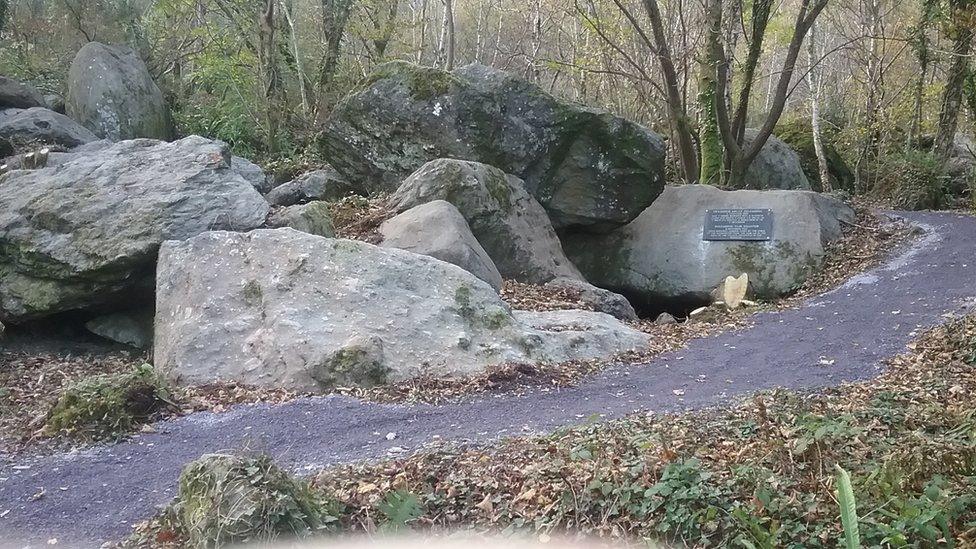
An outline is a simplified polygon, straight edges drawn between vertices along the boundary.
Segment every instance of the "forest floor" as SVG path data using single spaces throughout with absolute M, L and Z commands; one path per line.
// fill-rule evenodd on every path
M 521 393 L 569 387 L 610 366 L 645 362 L 662 353 L 682 348 L 691 340 L 745 327 L 754 313 L 795 307 L 812 295 L 818 295 L 882 261 L 893 249 L 910 237 L 911 227 L 858 207 L 855 223 L 844 227 L 844 237 L 830 246 L 823 268 L 790 297 L 734 310 L 716 307 L 699 316 L 671 324 L 655 324 L 651 318 L 630 323 L 649 335 L 648 348 L 621 353 L 609 360 L 589 360 L 550 364 L 502 364 L 478 376 L 461 379 L 422 378 L 371 389 L 338 387 L 334 392 L 376 402 L 397 403 L 443 403 L 475 393 Z M 66 340 L 52 349 L 50 344 L 22 344 L 12 350 L 0 350 L 0 439 L 0 450 L 42 452 L 64 451 L 90 445 L 85 433 L 45 433 L 44 428 L 48 413 L 67 386 L 94 375 L 123 373 L 151 359 L 142 353 L 94 344 L 77 354 Z M 260 388 L 230 382 L 173 389 L 171 398 L 176 406 L 166 407 L 146 419 L 145 423 L 201 411 L 222 412 L 236 405 L 248 403 L 278 404 L 311 394 Z M 501 296 L 515 309 L 532 310 L 585 309 L 589 306 L 570 290 L 506 281 Z M 368 240 L 387 213 L 374 201 L 360 200 L 339 202 L 334 211 L 340 235 Z
M 801 391 L 874 378 L 884 370 L 884 361 L 898 354 L 925 329 L 973 309 L 976 281 L 972 275 L 972 242 L 976 240 L 976 218 L 948 213 L 911 213 L 904 216 L 924 226 L 925 233 L 884 264 L 858 275 L 831 292 L 808 299 L 796 307 L 754 314 L 748 326 L 711 337 L 692 340 L 682 349 L 661 354 L 646 363 L 616 366 L 586 378 L 586 383 L 523 395 L 506 393 L 468 396 L 439 405 L 370 403 L 340 395 L 296 399 L 286 403 L 235 406 L 221 415 L 204 412 L 153 424 L 152 431 L 128 440 L 59 456 L 0 456 L 0 526 L 10 540 L 41 541 L 54 537 L 87 542 L 118 539 L 172 498 L 181 465 L 207 452 L 245 449 L 268 453 L 289 470 L 304 473 L 339 463 L 411 454 L 436 441 L 479 444 L 512 436 L 547 432 L 593 419 L 609 420 L 633 414 L 672 414 L 725 405 L 743 396 L 778 387 Z

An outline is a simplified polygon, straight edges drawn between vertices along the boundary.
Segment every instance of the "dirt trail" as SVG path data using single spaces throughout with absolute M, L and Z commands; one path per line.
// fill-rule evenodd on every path
M 370 404 L 339 396 L 307 398 L 276 406 L 244 405 L 224 414 L 200 413 L 154 425 L 157 431 L 122 443 L 70 454 L 15 461 L 0 455 L 0 521 L 0 547 L 5 542 L 41 542 L 58 537 L 60 546 L 97 547 L 101 542 L 126 536 L 132 524 L 144 519 L 172 498 L 180 467 L 203 453 L 244 447 L 267 452 L 298 473 L 338 462 L 385 456 L 394 446 L 411 451 L 433 438 L 482 441 L 508 435 L 547 431 L 599 415 L 610 418 L 641 410 L 668 412 L 720 404 L 735 396 L 770 387 L 810 388 L 873 377 L 880 371 L 883 359 L 900 353 L 922 328 L 941 323 L 944 314 L 962 314 L 976 303 L 976 218 L 946 213 L 906 213 L 901 215 L 924 226 L 927 233 L 887 263 L 794 310 L 758 314 L 752 328 L 692 342 L 687 349 L 660 356 L 648 364 L 610 369 L 577 387 L 521 397 L 509 395 L 473 398 L 445 406 L 405 406 Z

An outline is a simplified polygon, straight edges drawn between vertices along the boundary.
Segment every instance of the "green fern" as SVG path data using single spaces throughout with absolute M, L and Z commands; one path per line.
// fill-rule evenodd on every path
M 860 549 L 861 546 L 860 541 L 859 529 L 855 498 L 849 473 L 838 465 L 834 465 L 837 472 L 837 482 L 838 502 L 840 506 L 842 524 L 844 533 L 845 545 L 846 549 Z

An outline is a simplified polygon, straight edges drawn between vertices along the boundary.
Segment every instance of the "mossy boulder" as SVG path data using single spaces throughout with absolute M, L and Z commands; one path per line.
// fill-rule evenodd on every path
M 114 374 L 105 374 L 93 376 L 67 386 L 48 415 L 44 430 L 46 434 L 66 433 L 73 436 L 94 439 L 114 438 L 125 434 L 163 408 L 169 400 L 169 390 L 150 365 L 142 365 L 129 372 Z
M 43 107 L 33 107 L 26 109 L 11 108 L 0 110 L 0 137 L 10 144 L 11 152 L 32 152 L 36 147 L 47 146 L 75 147 L 98 140 L 96 136 L 86 128 L 66 116 Z
M 664 143 L 662 137 L 639 125 L 603 111 L 556 99 L 535 85 L 513 75 L 477 64 L 469 65 L 450 73 L 403 62 L 393 62 L 380 66 L 359 91 L 342 100 L 327 121 L 319 140 L 323 155 L 362 193 L 393 192 L 403 179 L 427 162 L 444 156 L 486 163 L 523 179 L 527 190 L 548 212 L 557 230 L 576 228 L 603 232 L 630 221 L 662 191 L 664 183 Z
M 269 216 L 267 223 L 268 227 L 273 228 L 289 227 L 307 233 L 325 237 L 335 237 L 335 231 L 331 213 L 328 203 L 320 201 L 279 208 Z
M 220 454 L 207 454 L 187 465 L 180 474 L 178 494 L 168 511 L 169 518 L 176 530 L 183 534 L 190 546 L 200 549 L 305 537 L 315 533 L 323 533 L 336 519 L 338 505 L 313 492 L 306 482 L 294 478 L 280 468 L 267 456 L 254 457 Z
M 33 170 L 19 170 L 0 175 L 0 321 L 17 323 L 71 310 L 135 305 L 152 301 L 153 271 L 159 246 L 164 240 L 184 239 L 210 229 L 248 230 L 263 225 L 270 207 L 253 186 L 231 167 L 228 146 L 195 135 L 170 143 L 146 139 L 110 143 L 80 152 L 63 154 L 56 166 Z
M 386 247 L 392 247 L 430 256 L 457 265 L 488 283 L 497 290 L 501 289 L 503 282 L 502 277 L 491 258 L 473 234 L 466 220 L 456 207 L 444 200 L 435 200 L 411 208 L 385 221 L 378 229 L 383 239 L 380 245 Z
M 453 205 L 466 220 L 474 236 L 490 257 L 502 277 L 524 282 L 541 284 L 560 277 L 582 279 L 575 266 L 565 257 L 559 240 L 543 208 L 526 190 L 523 181 L 492 166 L 476 162 L 445 158 L 435 160 L 425 164 L 406 179 L 388 201 L 393 211 L 402 212 L 436 200 L 443 200 Z
M 163 244 L 158 258 L 154 356 L 156 367 L 179 383 L 196 384 L 226 381 L 320 393 L 339 385 L 371 386 L 430 376 L 453 379 L 485 372 L 489 367 L 509 362 L 560 361 L 603 357 L 618 352 L 623 341 L 628 349 L 646 341 L 647 337 L 607 315 L 579 318 L 576 311 L 560 311 L 563 329 L 535 328 L 510 309 L 490 285 L 457 266 L 426 255 L 350 240 L 324 238 L 286 228 L 238 233 L 218 231 Z M 534 342 L 530 352 L 525 341 Z
M 799 155 L 800 165 L 813 190 L 823 191 L 819 173 L 819 165 L 813 141 L 812 127 L 810 121 L 803 119 L 793 119 L 779 124 L 776 128 L 776 135 Z M 841 190 L 850 192 L 854 190 L 854 173 L 833 144 L 834 131 L 826 130 L 823 134 L 823 143 L 832 190 Z
M 946 163 L 929 152 L 919 151 L 903 151 L 884 156 L 879 163 L 876 181 L 871 193 L 873 197 L 880 200 L 897 209 L 910 210 L 939 209 L 944 206 L 949 195 L 948 186 L 950 179 Z
M 0 109 L 12 108 L 23 109 L 27 109 L 35 107 L 46 107 L 48 106 L 43 95 L 36 89 L 32 86 L 17 81 L 8 77 L 0 75 Z
M 174 133 L 172 120 L 162 93 L 152 78 L 145 64 L 135 51 L 125 46 L 111 46 L 92 41 L 80 49 L 70 65 L 67 82 L 66 113 L 101 138 L 115 141 L 138 138 L 172 139 Z
M 819 266 L 825 253 L 825 245 L 841 236 L 841 223 L 853 221 L 853 211 L 843 203 L 826 195 L 808 191 L 724 191 L 705 185 L 688 185 L 667 188 L 660 198 L 633 222 L 609 235 L 582 235 L 565 242 L 567 253 L 593 283 L 636 298 L 640 303 L 669 302 L 693 305 L 711 302 L 711 292 L 728 277 L 748 273 L 752 295 L 762 298 L 772 298 L 790 293 Z M 703 226 L 707 209 L 765 208 L 772 211 L 772 235 L 769 241 L 703 241 Z
M 747 169 L 745 183 L 747 188 L 763 190 L 777 189 L 784 190 L 811 190 L 811 184 L 802 169 L 799 155 L 788 145 L 775 135 L 770 135 L 763 147 Z M 756 137 L 758 130 L 752 129 L 745 129 L 744 143 L 747 147 Z

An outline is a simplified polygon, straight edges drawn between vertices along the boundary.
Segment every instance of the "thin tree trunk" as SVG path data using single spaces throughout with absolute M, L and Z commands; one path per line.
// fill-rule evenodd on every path
M 444 0 L 445 10 L 445 19 L 447 31 L 447 42 L 446 51 L 445 70 L 450 71 L 454 70 L 455 60 L 456 41 L 455 30 L 455 22 L 453 0 Z
M 307 116 L 310 111 L 311 101 L 308 91 L 308 79 L 303 67 L 296 29 L 291 13 L 291 1 L 287 0 L 283 5 L 282 12 L 285 17 L 289 30 L 292 51 L 295 61 L 297 77 L 298 77 L 302 109 L 303 114 Z
M 422 0 L 420 18 L 420 32 L 419 41 L 416 53 L 416 62 L 420 65 L 423 61 L 423 55 L 426 42 L 426 38 L 428 30 L 428 20 L 429 0 Z
M 707 0 L 705 16 L 706 32 L 706 45 L 701 59 L 700 68 L 698 101 L 700 110 L 699 129 L 700 164 L 699 182 L 703 184 L 720 184 L 724 157 L 716 111 L 716 101 L 724 101 L 724 97 L 717 97 L 717 67 L 724 60 L 716 56 L 722 55 L 721 38 L 722 0 Z
M 648 43 L 652 48 L 660 64 L 665 83 L 666 96 L 669 115 L 676 137 L 678 154 L 686 182 L 693 183 L 698 181 L 699 173 L 697 153 L 695 148 L 692 130 L 688 120 L 683 111 L 683 105 L 676 71 L 673 62 L 673 58 L 667 42 L 660 10 L 656 0 L 643 0 L 643 4 L 650 20 L 654 39 L 654 43 Z
M 264 111 L 268 145 L 271 153 L 275 153 L 277 148 L 279 92 L 280 86 L 278 69 L 275 57 L 275 39 L 274 35 L 275 27 L 275 8 L 277 0 L 265 0 L 263 9 L 259 19 L 259 43 L 260 61 L 264 91 Z
M 976 8 L 976 1 L 968 0 L 957 0 L 953 18 L 959 20 L 954 24 L 953 53 L 953 59 L 948 72 L 946 85 L 942 97 L 938 129 L 932 151 L 941 158 L 948 158 L 951 152 L 957 128 L 959 115 L 961 109 L 965 85 L 968 74 L 974 34 L 972 23 L 963 19 L 975 17 L 970 13 L 964 11 Z
M 817 43 L 816 24 L 810 27 L 808 42 L 808 58 L 809 68 L 807 74 L 807 81 L 810 92 L 812 137 L 818 164 L 818 173 L 822 192 L 832 192 L 827 160 L 822 139 L 820 112 L 820 97 L 822 84 L 820 71 L 817 66 Z

